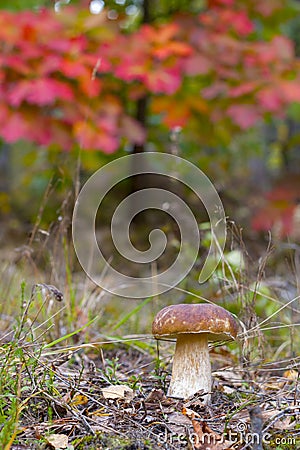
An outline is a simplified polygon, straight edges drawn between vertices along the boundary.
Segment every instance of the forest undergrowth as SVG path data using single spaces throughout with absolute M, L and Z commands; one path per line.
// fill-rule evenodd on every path
M 64 219 L 47 234 L 37 224 L 27 246 L 7 249 L 3 257 L 0 278 L 1 293 L 0 340 L 0 447 L 6 450 L 39 449 L 202 449 L 223 450 L 227 449 L 294 449 L 299 447 L 300 424 L 299 381 L 299 335 L 300 315 L 298 278 L 299 250 L 297 246 L 268 243 L 257 259 L 249 254 L 235 226 L 230 231 L 230 244 L 225 251 L 214 278 L 202 286 L 197 285 L 195 274 L 168 293 L 157 297 L 131 301 L 113 297 L 93 285 L 77 265 L 68 236 L 69 221 Z M 213 390 L 210 405 L 203 405 L 200 392 L 185 401 L 166 397 L 174 351 L 174 341 L 156 341 L 151 334 L 151 323 L 156 312 L 166 304 L 211 301 L 229 309 L 239 323 L 238 340 L 227 345 L 211 345 L 211 357 L 213 372 Z

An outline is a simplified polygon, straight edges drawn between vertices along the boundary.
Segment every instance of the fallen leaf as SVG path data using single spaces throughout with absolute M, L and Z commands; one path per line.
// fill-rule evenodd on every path
M 179 412 L 174 411 L 166 415 L 168 418 L 167 422 L 168 424 L 168 429 L 175 435 L 180 435 L 185 434 L 187 428 L 190 427 L 191 423 L 190 419 L 185 415 Z
M 219 378 L 236 386 L 240 386 L 242 384 L 243 380 L 240 374 L 231 370 L 223 370 L 221 371 L 216 371 L 212 373 L 213 377 Z
M 284 372 L 283 377 L 289 379 L 287 380 L 291 382 L 293 381 L 297 381 L 299 377 L 299 375 L 298 371 L 292 369 Z
M 70 404 L 71 406 L 84 405 L 88 403 L 88 399 L 85 395 L 76 393 L 70 402 Z
M 191 419 L 192 424 L 194 429 L 194 432 L 198 439 L 193 438 L 194 449 L 201 450 L 224 450 L 229 448 L 225 443 L 223 437 L 218 434 L 209 428 L 205 421 L 198 421 L 194 419 Z M 226 445 L 226 447 L 223 446 Z
M 293 428 L 293 424 L 291 421 L 291 417 L 283 417 L 282 415 L 282 411 L 274 408 L 275 409 L 267 410 L 263 410 L 262 413 L 262 418 L 265 423 L 271 421 L 273 421 L 278 415 L 278 419 L 273 423 L 272 428 L 283 430 L 291 429 Z M 247 411 L 243 410 L 234 415 L 234 419 L 238 421 L 238 423 L 242 423 L 246 425 L 246 424 L 250 422 Z
M 157 389 L 153 388 L 146 398 L 145 401 L 146 404 L 156 404 L 158 403 L 167 406 L 171 405 L 175 403 L 173 399 L 167 397 L 162 389 Z
M 103 395 L 105 399 L 123 399 L 132 400 L 134 397 L 134 391 L 126 385 L 111 385 L 113 386 L 106 387 L 101 389 L 102 395 Z
M 46 443 L 55 449 L 64 449 L 68 447 L 68 436 L 67 436 L 63 434 L 52 434 L 52 435 L 45 438 L 46 439 Z
M 231 395 L 235 393 L 236 391 L 236 389 L 228 386 L 227 385 L 223 385 L 222 388 L 222 392 L 223 392 L 228 395 Z
M 277 379 L 279 378 L 270 378 L 269 380 L 261 384 L 262 389 L 267 390 L 280 390 L 282 387 L 282 382 Z
M 282 411 L 278 410 L 272 410 L 270 411 L 263 411 L 262 415 L 264 422 L 272 421 L 278 416 L 278 418 L 274 423 L 273 421 L 272 427 L 273 428 L 280 430 L 284 430 L 293 429 L 294 425 L 290 416 L 282 416 Z
M 191 420 L 195 418 L 196 417 L 200 418 L 200 415 L 196 412 L 191 409 L 184 407 L 182 409 L 182 414 L 186 416 Z
M 185 426 L 190 425 L 190 420 L 188 415 L 178 412 L 172 412 L 172 413 L 168 415 L 168 423 L 172 423 L 178 425 L 183 425 Z
M 293 370 L 289 370 L 285 371 L 282 377 L 277 377 L 269 378 L 269 380 L 264 383 L 263 383 L 262 387 L 267 390 L 280 390 L 287 385 L 297 381 L 299 377 L 299 375 L 297 371 L 292 369 Z

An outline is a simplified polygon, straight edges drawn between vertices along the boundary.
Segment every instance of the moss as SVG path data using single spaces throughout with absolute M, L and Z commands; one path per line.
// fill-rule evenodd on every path
M 100 433 L 95 436 L 86 436 L 82 438 L 75 439 L 72 443 L 76 450 L 95 450 L 96 446 L 100 446 L 101 450 L 151 450 L 152 446 L 148 444 L 146 440 L 143 439 L 139 441 L 117 435 L 111 435 Z
M 299 443 L 297 436 L 292 436 L 294 435 L 285 433 L 283 434 L 278 434 L 278 432 L 275 436 L 275 434 L 270 437 L 269 442 L 264 448 L 266 448 L 266 450 L 293 450 L 300 447 L 298 447 Z

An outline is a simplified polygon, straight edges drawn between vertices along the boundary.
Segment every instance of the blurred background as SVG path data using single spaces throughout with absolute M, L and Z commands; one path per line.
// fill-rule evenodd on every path
M 7 449 L 59 447 L 78 448 L 177 448 L 181 447 L 181 436 L 205 436 L 217 432 L 217 443 L 223 436 L 240 436 L 250 437 L 250 415 L 253 435 L 268 431 L 283 440 L 268 440 L 271 448 L 296 449 L 296 440 L 288 443 L 284 433 L 299 436 L 299 411 L 300 319 L 300 1 L 290 0 L 0 0 L 0 438 L 0 447 Z M 139 251 L 149 249 L 149 232 L 158 227 L 167 237 L 166 251 L 159 258 L 144 265 L 130 261 L 118 254 L 111 236 L 110 222 L 119 203 L 131 194 L 148 187 L 159 187 L 180 196 L 194 214 L 201 238 L 199 255 L 190 273 L 169 291 L 150 297 L 134 299 L 117 296 L 93 283 L 78 262 L 72 240 L 72 213 L 82 185 L 99 169 L 123 156 L 149 152 L 173 154 L 198 167 L 209 177 L 222 201 L 227 219 L 227 242 L 216 268 L 216 255 L 208 255 L 213 235 L 206 210 L 193 191 L 182 183 L 161 175 L 132 176 L 113 186 L 101 204 L 95 221 L 98 243 L 108 263 L 123 274 L 138 277 L 157 275 L 172 265 L 182 247 L 187 261 L 196 247 L 181 240 L 180 228 L 167 212 L 173 211 L 167 201 L 160 212 L 153 208 L 137 214 L 128 229 L 132 243 Z M 201 405 L 201 391 L 186 403 L 169 401 L 163 397 L 169 384 L 175 342 L 156 340 L 152 334 L 152 319 L 161 308 L 174 303 L 196 303 L 208 301 L 227 308 L 239 323 L 238 340 L 225 347 L 218 343 L 210 344 L 215 400 L 205 412 Z M 133 393 L 105 397 L 102 387 L 121 388 L 126 384 Z M 198 281 L 204 262 L 216 269 L 204 284 Z M 189 165 L 179 164 L 173 174 L 179 179 Z M 100 276 L 116 283 L 104 268 Z M 196 440 L 191 447 L 207 447 Z M 196 433 L 190 433 L 189 417 Z M 133 438 L 132 443 L 122 439 L 125 435 Z
M 221 267 L 218 278 L 199 288 L 196 275 L 210 240 L 205 210 L 195 201 L 193 194 L 180 185 L 173 187 L 188 203 L 196 215 L 202 235 L 202 255 L 194 272 L 182 285 L 190 294 L 176 294 L 179 299 L 193 298 L 194 294 L 237 305 L 239 301 L 252 305 L 255 280 L 266 277 L 259 308 L 263 315 L 270 295 L 286 296 L 287 301 L 298 293 L 300 222 L 300 36 L 300 2 L 288 0 L 245 1 L 223 0 L 166 1 L 134 0 L 49 1 L 35 0 L 2 0 L 0 14 L 1 69 L 0 106 L 0 235 L 3 265 L 3 298 L 7 297 L 7 288 L 19 290 L 19 284 L 9 281 L 20 266 L 20 279 L 42 281 L 64 287 L 71 311 L 75 284 L 80 297 L 84 291 L 83 274 L 70 245 L 70 228 L 74 201 L 83 182 L 100 167 L 123 155 L 150 151 L 176 154 L 194 163 L 210 178 L 222 199 L 228 219 L 227 268 Z M 102 246 L 108 258 L 113 254 L 108 225 L 116 204 L 128 194 L 150 184 L 163 185 L 164 180 L 136 177 L 114 188 L 104 206 L 104 213 L 98 225 L 103 231 Z M 178 246 L 178 229 L 165 213 L 136 221 L 132 230 L 133 242 L 142 249 L 153 223 L 160 223 L 171 242 L 170 256 L 164 256 L 162 267 L 171 261 Z M 250 297 L 240 290 L 236 281 L 248 282 Z M 77 323 L 86 320 L 81 306 L 74 314 Z M 115 264 L 128 270 L 126 263 L 115 256 Z M 268 265 L 261 264 L 267 253 Z M 123 302 L 115 310 L 125 308 Z
M 62 202 L 71 206 L 76 182 L 80 183 L 105 163 L 124 154 L 147 151 L 173 152 L 193 162 L 207 174 L 215 185 L 225 205 L 228 216 L 242 226 L 246 237 L 260 239 L 270 230 L 279 238 L 299 239 L 296 223 L 300 192 L 299 167 L 300 113 L 299 62 L 298 58 L 300 17 L 297 2 L 266 1 L 263 6 L 251 0 L 241 3 L 228 0 L 159 2 L 153 1 L 50 1 L 1 1 L 1 150 L 0 159 L 1 185 L 0 206 L 3 243 L 30 233 L 43 199 L 48 196 L 39 222 L 46 228 L 59 218 Z M 136 190 L 139 181 L 135 179 L 131 188 Z

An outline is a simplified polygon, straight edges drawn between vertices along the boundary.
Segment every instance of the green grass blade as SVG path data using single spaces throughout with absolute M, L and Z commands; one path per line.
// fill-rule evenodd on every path
M 44 348 L 50 348 L 59 343 L 75 335 L 83 330 L 89 326 L 94 322 L 97 320 L 98 316 L 97 316 L 91 320 L 87 323 L 83 325 L 83 326 L 72 332 L 67 335 L 61 337 L 55 340 L 48 344 L 46 344 Z
M 133 316 L 136 314 L 146 305 L 152 300 L 152 297 L 149 297 L 144 300 L 144 301 L 140 303 L 132 310 L 123 317 L 117 324 L 112 327 L 113 332 L 114 331 L 121 327 L 124 324 Z

